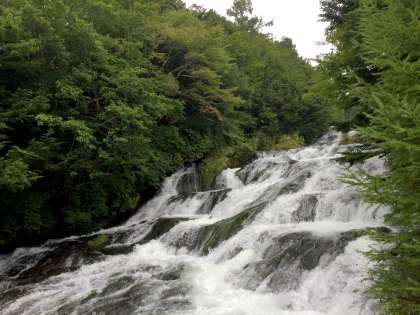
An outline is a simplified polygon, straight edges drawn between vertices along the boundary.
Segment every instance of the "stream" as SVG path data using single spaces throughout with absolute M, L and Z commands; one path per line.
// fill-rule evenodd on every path
M 376 245 L 365 234 L 371 228 L 384 228 L 383 218 L 388 210 L 383 207 L 364 203 L 356 190 L 340 181 L 345 169 L 334 160 L 351 145 L 339 145 L 339 133 L 331 131 L 312 146 L 288 151 L 260 153 L 258 159 L 240 169 L 226 169 L 218 176 L 211 191 L 202 191 L 200 178 L 195 166 L 183 168 L 165 180 L 158 194 L 124 224 L 89 235 L 49 241 L 39 247 L 17 249 L 12 253 L 0 257 L 0 315 L 66 314 L 214 315 L 330 315 L 376 314 L 376 303 L 366 296 L 369 261 L 362 253 Z M 372 158 L 357 166 L 372 175 L 382 174 L 386 168 L 381 158 Z

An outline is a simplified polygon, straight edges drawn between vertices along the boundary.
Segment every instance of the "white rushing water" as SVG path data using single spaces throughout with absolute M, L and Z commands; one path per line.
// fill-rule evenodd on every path
M 376 304 L 364 294 L 369 263 L 362 253 L 374 245 L 363 233 L 367 228 L 377 228 L 383 225 L 383 217 L 388 209 L 363 203 L 356 190 L 338 181 L 344 170 L 334 159 L 346 148 L 338 145 L 338 133 L 331 132 L 314 145 L 298 150 L 264 153 L 252 163 L 241 169 L 227 169 L 215 180 L 214 191 L 199 192 L 199 179 L 195 168 L 185 168 L 165 180 L 158 195 L 144 206 L 126 224 L 85 237 L 51 241 L 38 248 L 20 249 L 9 255 L 0 256 L 0 314 L 121 314 L 166 315 L 208 315 L 375 314 Z M 373 157 L 361 167 L 373 176 L 385 172 L 384 161 Z M 97 248 L 90 241 L 99 234 L 106 235 L 103 247 Z

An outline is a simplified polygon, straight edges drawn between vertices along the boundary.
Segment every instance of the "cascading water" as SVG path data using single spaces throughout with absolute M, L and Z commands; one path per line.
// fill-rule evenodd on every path
M 0 256 L 0 314 L 123 314 L 168 315 L 261 315 L 306 314 L 375 314 L 376 304 L 365 296 L 367 260 L 360 252 L 368 250 L 373 244 L 363 233 L 369 228 L 381 228 L 386 208 L 363 203 L 356 191 L 337 180 L 344 170 L 334 160 L 347 147 L 338 145 L 338 133 L 331 132 L 314 145 L 302 149 L 261 154 L 257 160 L 243 168 L 225 170 L 216 180 L 213 191 L 201 191 L 195 167 L 181 170 L 165 180 L 159 194 L 144 206 L 126 224 L 90 235 L 51 241 L 38 248 L 18 249 L 12 254 Z M 370 174 L 384 173 L 384 161 L 373 157 L 362 166 Z

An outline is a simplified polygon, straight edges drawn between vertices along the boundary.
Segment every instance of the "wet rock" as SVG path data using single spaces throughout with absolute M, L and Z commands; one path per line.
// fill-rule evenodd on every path
M 150 231 L 143 239 L 139 244 L 143 244 L 155 239 L 156 239 L 168 232 L 174 227 L 180 223 L 186 221 L 191 220 L 191 217 L 161 217 L 154 223 Z
M 88 264 L 100 260 L 104 258 L 100 252 L 98 252 L 96 248 L 91 248 L 86 241 L 80 240 L 68 240 L 70 241 L 63 242 L 52 248 L 34 265 L 29 268 L 22 270 L 12 281 L 20 285 L 39 282 L 45 279 L 62 273 L 76 270 L 84 264 Z
M 330 261 L 342 253 L 349 242 L 357 238 L 353 231 L 349 231 L 334 236 L 328 237 L 316 236 L 309 232 L 298 232 L 282 235 L 277 237 L 272 240 L 272 244 L 265 250 L 261 261 L 248 265 L 244 271 L 248 280 L 245 286 L 251 289 L 256 289 L 264 280 L 267 284 L 267 287 L 274 291 L 294 290 L 298 285 L 303 272 L 312 270 L 318 266 L 322 257 Z
M 85 307 L 79 307 L 84 313 L 111 314 L 131 314 L 135 312 L 142 314 L 164 314 L 167 312 L 174 312 L 178 310 L 182 310 L 188 308 L 191 304 L 188 294 L 192 288 L 179 281 L 173 281 L 169 282 L 150 279 L 152 280 L 132 284 L 118 281 L 111 285 L 112 289 L 108 286 L 106 294 L 100 294 L 104 296 L 96 299 L 91 307 L 88 302 Z
M 89 313 L 92 314 L 115 315 L 120 314 L 133 314 L 138 307 L 138 299 L 135 304 L 131 299 L 131 297 L 109 297 L 106 299 L 102 299 L 101 302 L 96 302 L 93 308 L 89 308 Z M 58 314 L 70 314 L 70 310 L 73 311 L 75 306 L 70 306 L 68 310 L 64 309 Z
M 188 199 L 189 198 L 191 197 L 188 195 L 176 195 L 169 198 L 169 199 L 167 203 L 169 205 L 171 204 L 180 202 L 181 203 Z
M 105 297 L 103 296 L 108 296 L 124 289 L 129 287 L 134 283 L 134 279 L 128 276 L 124 276 L 120 278 L 112 281 L 99 293 L 94 296 L 100 296 Z
M 217 204 L 223 201 L 227 196 L 231 189 L 225 189 L 221 190 L 209 191 L 209 196 L 200 208 L 197 213 L 200 214 L 207 214 L 211 212 L 215 206 Z
M 0 294 L 0 306 L 3 307 L 14 301 L 19 298 L 25 295 L 27 291 L 26 289 L 22 288 L 11 288 L 13 289 L 6 290 Z
M 190 169 L 191 171 L 187 173 L 184 173 L 179 179 L 177 183 L 176 189 L 179 195 L 187 195 L 201 191 L 203 187 L 201 177 L 196 165 L 193 165 Z
M 297 210 L 292 213 L 292 220 L 295 222 L 311 222 L 315 220 L 316 214 L 316 209 L 318 205 L 318 200 L 317 196 L 313 195 L 306 195 L 301 198 L 300 204 Z
M 110 256 L 117 255 L 123 255 L 131 253 L 133 251 L 135 244 L 123 245 L 120 244 L 116 245 L 111 245 L 100 249 L 100 252 L 104 254 L 105 255 L 112 255 Z
M 263 204 L 257 205 L 247 209 L 237 215 L 233 217 L 222 220 L 214 224 L 202 227 L 198 232 L 197 241 L 196 247 L 199 246 L 199 252 L 205 255 L 209 253 L 210 250 L 218 246 L 219 244 L 237 234 L 243 227 L 245 225 L 255 217 L 266 205 L 264 202 Z
M 263 164 L 255 163 L 250 164 L 241 169 L 236 172 L 236 174 L 241 181 L 246 185 L 252 183 L 257 182 L 264 178 L 265 176 L 269 175 L 271 170 L 275 169 L 280 167 L 283 168 L 283 176 L 289 173 L 292 167 L 297 161 L 291 159 L 285 156 L 282 160 L 265 161 Z
M 50 277 L 58 275 L 65 272 L 70 272 L 76 270 L 85 264 L 89 264 L 103 260 L 107 254 L 116 254 L 117 250 L 106 247 L 111 244 L 111 236 L 104 234 L 87 236 L 71 239 L 67 239 L 57 242 L 51 242 L 44 245 L 44 250 L 37 254 L 24 256 L 22 258 L 22 263 L 14 266 L 14 268 L 9 270 L 3 270 L 1 277 L 1 283 L 9 281 L 11 287 L 13 287 L 40 282 Z M 120 252 L 124 251 L 120 248 Z M 127 252 L 127 248 L 123 249 Z
M 313 174 L 309 171 L 304 171 L 296 177 L 294 178 L 285 185 L 280 191 L 278 195 L 286 194 L 295 193 L 302 189 L 305 184 L 306 180 L 310 178 Z
M 99 249 L 104 247 L 110 243 L 110 236 L 105 234 L 101 234 L 96 236 L 95 237 L 87 242 L 87 245 L 92 249 Z
M 218 246 L 219 244 L 235 235 L 261 211 L 263 210 L 267 203 L 263 203 L 258 205 L 252 206 L 238 214 L 229 218 L 221 220 L 213 224 L 192 227 L 189 229 L 178 231 L 176 238 L 166 239 L 167 243 L 171 246 L 178 248 L 185 248 L 190 251 L 195 251 L 201 253 L 199 254 L 207 255 L 210 250 Z
M 2 258 L 9 261 L 8 263 L 5 263 L 0 272 L 0 292 L 2 292 L 3 284 L 5 283 L 3 279 L 11 278 L 15 277 L 24 270 L 29 268 L 33 266 L 53 249 L 47 247 L 43 247 L 36 251 L 30 252 L 32 251 L 26 252 L 25 249 L 18 249 L 12 254 L 7 255 L 7 258 Z
M 156 278 L 162 280 L 166 281 L 170 281 L 179 280 L 184 272 L 185 270 L 185 266 L 181 264 L 176 266 L 175 267 L 168 270 L 164 270 L 160 272 L 157 273 Z
M 250 206 L 252 206 L 264 203 L 269 203 L 275 200 L 280 196 L 286 194 L 290 194 L 298 192 L 304 186 L 307 179 L 310 178 L 311 174 L 310 172 L 305 172 L 297 177 L 285 183 L 285 182 L 276 183 L 268 187 Z
M 116 255 L 127 254 L 131 252 L 136 244 L 114 244 L 111 235 L 105 234 L 98 234 L 100 235 L 84 236 L 79 238 L 63 240 L 58 242 L 52 242 L 45 245 L 46 249 L 38 254 L 36 254 L 37 261 L 30 254 L 25 259 L 31 263 L 27 264 L 22 256 L 22 264 L 15 264 L 11 270 L 4 270 L 0 276 L 0 285 L 7 283 L 7 288 L 4 284 L 3 292 L 10 288 L 40 282 L 50 277 L 58 275 L 62 273 L 74 271 L 80 268 L 82 265 L 89 264 L 103 260 L 108 255 Z M 179 223 L 191 219 L 186 217 L 168 218 L 163 217 L 154 222 L 148 232 L 140 243 L 142 244 L 157 238 L 166 233 L 172 228 Z
M 243 248 L 240 246 L 238 246 L 231 249 L 224 254 L 222 260 L 228 260 L 233 258 L 239 254 L 239 253 L 243 251 Z
M 106 286 L 100 290 L 94 290 L 87 296 L 77 301 L 73 301 L 62 306 L 57 313 L 61 315 L 74 313 L 79 314 L 135 314 L 133 313 L 156 315 L 171 314 L 176 311 L 191 308 L 190 293 L 191 287 L 184 282 L 181 278 L 184 271 L 184 265 L 180 264 L 163 269 L 161 266 L 138 266 L 142 274 L 148 274 L 144 277 L 137 275 L 113 275 Z
M 271 169 L 272 169 L 278 166 L 278 163 L 272 162 L 265 165 L 264 164 L 264 168 L 257 168 L 252 164 L 245 167 L 241 169 L 236 172 L 236 176 L 245 184 L 249 184 L 254 182 L 258 182 L 259 179 Z
M 127 242 L 128 238 L 129 239 L 133 232 L 133 229 L 130 228 L 130 229 L 118 231 L 113 233 L 111 236 L 111 244 L 118 244 Z M 137 227 L 136 230 L 142 229 L 146 230 L 148 229 L 150 225 L 148 224 L 146 225 Z

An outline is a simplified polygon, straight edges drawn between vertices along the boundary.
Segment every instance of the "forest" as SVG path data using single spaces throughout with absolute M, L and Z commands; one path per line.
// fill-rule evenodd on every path
M 368 292 L 378 300 L 384 314 L 420 314 L 420 112 L 420 0 L 321 0 L 322 13 L 320 19 L 328 23 L 327 40 L 336 47 L 329 55 L 320 56 L 316 67 L 300 56 L 290 38 L 276 39 L 268 32 L 271 22 L 254 15 L 251 0 L 235 0 L 226 17 L 198 6 L 187 8 L 181 0 L 2 0 L 0 11 L 0 253 L 21 246 L 35 245 L 48 239 L 88 233 L 121 223 L 156 192 L 164 178 L 184 165 L 198 162 L 204 185 L 210 186 L 216 175 L 225 167 L 237 167 L 253 159 L 257 151 L 287 149 L 313 143 L 332 126 L 343 132 L 358 130 L 356 141 L 375 148 L 375 152 L 386 159 L 389 170 L 384 176 L 371 176 L 361 173 L 349 173 L 345 181 L 360 188 L 366 201 L 388 206 L 391 210 L 386 223 L 396 227 L 393 231 L 371 231 L 371 237 L 383 245 L 366 254 L 375 263 L 370 273 L 371 286 Z M 349 152 L 348 159 L 363 159 L 372 156 Z
M 0 245 L 3 249 L 32 244 L 53 237 L 86 233 L 115 224 L 127 218 L 144 201 L 151 197 L 159 186 L 162 179 L 184 164 L 210 158 L 204 163 L 209 183 L 213 172 L 218 172 L 225 155 L 234 163 L 253 156 L 253 152 L 276 145 L 285 134 L 289 142 L 311 142 L 326 130 L 325 109 L 310 92 L 314 82 L 314 69 L 298 55 L 291 39 L 276 40 L 261 31 L 266 22 L 248 14 L 252 9 L 252 4 L 239 2 L 229 11 L 235 22 L 198 7 L 188 11 L 181 0 L 96 0 L 92 1 L 64 0 L 5 0 L 0 7 Z

